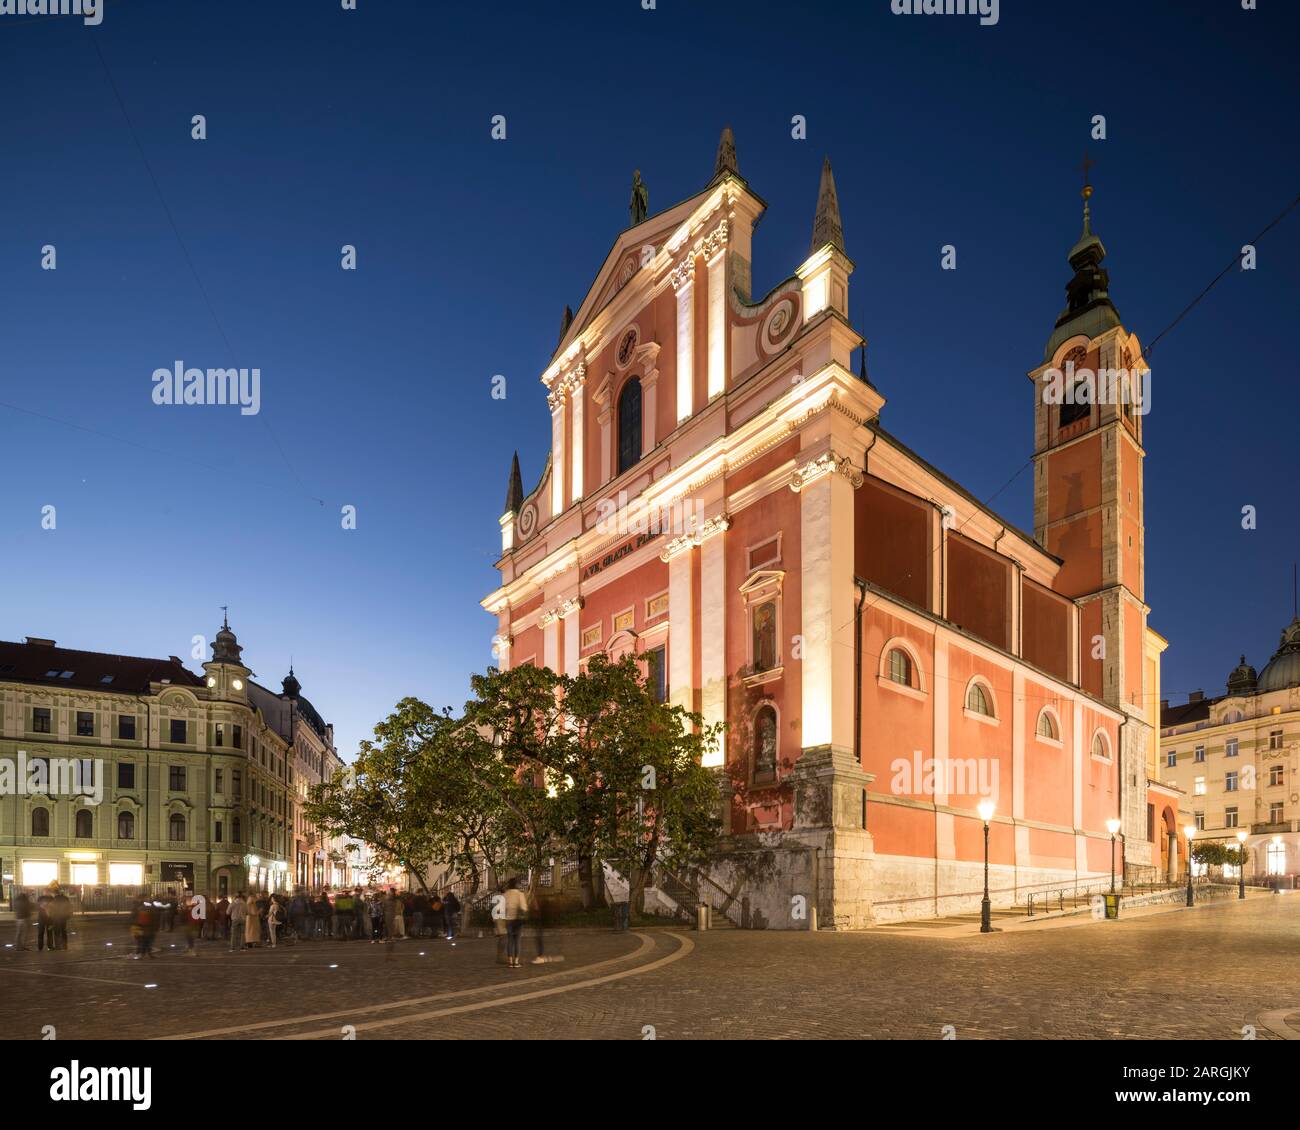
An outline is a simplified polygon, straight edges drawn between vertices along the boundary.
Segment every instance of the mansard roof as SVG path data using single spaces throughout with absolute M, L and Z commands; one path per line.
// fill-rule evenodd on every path
M 203 686 L 203 679 L 186 669 L 177 657 L 162 659 L 93 652 L 59 647 L 52 641 L 29 638 L 27 642 L 0 641 L 0 680 L 119 693 L 147 693 L 152 682 L 191 687 Z

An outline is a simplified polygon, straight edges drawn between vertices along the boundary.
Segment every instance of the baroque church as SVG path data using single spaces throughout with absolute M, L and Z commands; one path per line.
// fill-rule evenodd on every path
M 1066 306 L 1029 363 L 1024 431 L 1033 456 L 1034 530 L 1019 530 L 887 429 L 887 378 L 867 376 L 864 334 L 849 317 L 850 257 L 829 159 L 822 167 L 807 258 L 765 295 L 751 293 L 753 231 L 766 206 L 741 174 L 731 130 L 723 131 L 712 178 L 695 196 L 650 216 L 638 174 L 630 215 L 541 375 L 551 412 L 551 455 L 531 491 L 513 465 L 501 525 L 500 586 L 481 602 L 495 619 L 501 667 L 531 663 L 575 673 L 596 653 L 638 656 L 662 696 L 728 728 L 707 761 L 718 773 L 726 839 L 712 867 L 714 905 L 742 925 L 805 929 L 810 905 L 821 927 L 842 928 L 971 910 L 983 894 L 986 832 L 979 804 L 992 804 L 987 837 L 991 901 L 1006 905 L 1056 883 L 1107 878 L 1112 864 L 1141 879 L 1161 866 L 1156 814 L 1177 809 L 1179 792 L 1158 781 L 1160 636 L 1148 627 L 1144 591 L 1142 416 L 1125 403 L 1057 402 L 1042 393 L 1048 373 L 1144 369 L 1141 343 L 1119 320 L 1085 198 L 1082 236 L 1070 251 Z

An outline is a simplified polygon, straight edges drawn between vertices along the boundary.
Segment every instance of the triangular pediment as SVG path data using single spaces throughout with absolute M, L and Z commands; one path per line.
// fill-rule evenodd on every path
M 641 223 L 625 230 L 618 236 L 552 357 L 561 356 L 595 318 L 637 274 L 646 262 L 646 248 L 653 249 L 649 256 L 651 261 L 663 246 L 720 188 L 724 180 L 731 180 L 744 186 L 744 179 L 730 175 L 720 180 L 716 180 L 696 194 L 663 212 L 651 216 Z

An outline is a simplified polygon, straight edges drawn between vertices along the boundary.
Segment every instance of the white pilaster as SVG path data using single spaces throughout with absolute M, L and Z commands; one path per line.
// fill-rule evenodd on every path
M 1026 708 L 1024 671 L 1018 667 L 1014 670 L 1011 701 L 1003 711 L 1004 715 L 1010 712 L 1012 729 L 1012 762 L 1013 782 L 1011 802 L 1011 813 L 1016 822 L 1014 840 L 1014 857 L 1017 874 L 1030 863 L 1029 827 L 1023 823 L 1025 816 L 1026 728 L 1025 712 Z M 999 782 L 999 796 L 996 801 L 1001 809 L 1005 804 L 1005 791 Z
M 543 629 L 543 665 L 554 671 L 559 671 L 559 618 L 552 618 L 545 625 Z
M 693 654 L 694 650 L 693 567 L 694 550 L 688 544 L 669 559 L 669 702 L 689 710 L 694 710 Z
M 724 243 L 714 257 L 708 260 L 707 267 L 708 293 L 708 355 L 707 396 L 710 401 L 725 390 L 726 378 L 726 315 L 725 282 L 726 251 Z
M 853 750 L 854 692 L 854 485 L 847 464 L 842 469 L 835 455 L 827 455 L 797 470 L 792 484 L 800 495 L 802 566 L 802 746 L 806 748 L 828 745 Z
M 725 526 L 718 526 L 701 542 L 701 595 L 700 599 L 701 657 L 701 710 L 705 725 L 726 722 L 726 609 Z M 724 764 L 721 744 L 716 753 L 706 754 L 703 763 L 707 766 Z
M 551 504 L 552 516 L 558 515 L 564 511 L 564 485 L 566 460 L 565 437 L 565 413 L 562 393 L 552 407 L 552 416 L 553 436 L 551 478 Z
M 567 604 L 562 613 L 560 621 L 563 625 L 564 639 L 564 664 L 563 673 L 570 676 L 578 674 L 580 633 L 579 628 L 579 603 L 575 600 Z
M 694 375 L 693 371 L 694 349 L 693 300 L 694 253 L 688 252 L 686 261 L 673 275 L 673 284 L 676 290 L 677 308 L 677 354 L 676 365 L 677 395 L 676 418 L 679 423 L 689 418 L 694 412 L 693 399 Z
M 585 457 L 584 408 L 585 393 L 582 380 L 575 382 L 572 393 L 573 416 L 572 427 L 572 448 L 571 491 L 572 501 L 576 502 L 582 498 L 584 493 L 584 467 Z
M 948 640 L 940 629 L 934 636 L 934 669 L 930 695 L 933 707 L 934 757 L 934 799 L 936 806 L 947 806 L 950 802 L 948 787 L 949 777 L 948 769 L 950 750 L 950 700 L 953 693 L 962 693 L 950 686 Z M 955 834 L 955 816 L 949 812 L 936 811 L 936 859 L 956 859 Z
M 659 374 L 658 369 L 651 369 L 641 378 L 642 400 L 643 455 L 650 453 L 655 448 L 656 438 L 657 384 Z

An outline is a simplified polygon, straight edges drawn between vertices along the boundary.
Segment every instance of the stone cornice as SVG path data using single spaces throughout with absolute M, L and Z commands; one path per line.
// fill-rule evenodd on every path
M 704 520 L 694 532 L 683 535 L 670 541 L 660 555 L 661 561 L 667 562 L 696 546 L 729 529 L 732 523 L 729 515 L 723 514 Z
M 789 486 L 794 493 L 798 493 L 805 487 L 830 474 L 839 474 L 846 478 L 854 488 L 860 487 L 864 480 L 863 472 L 846 457 L 830 451 L 796 468 L 791 474 Z

